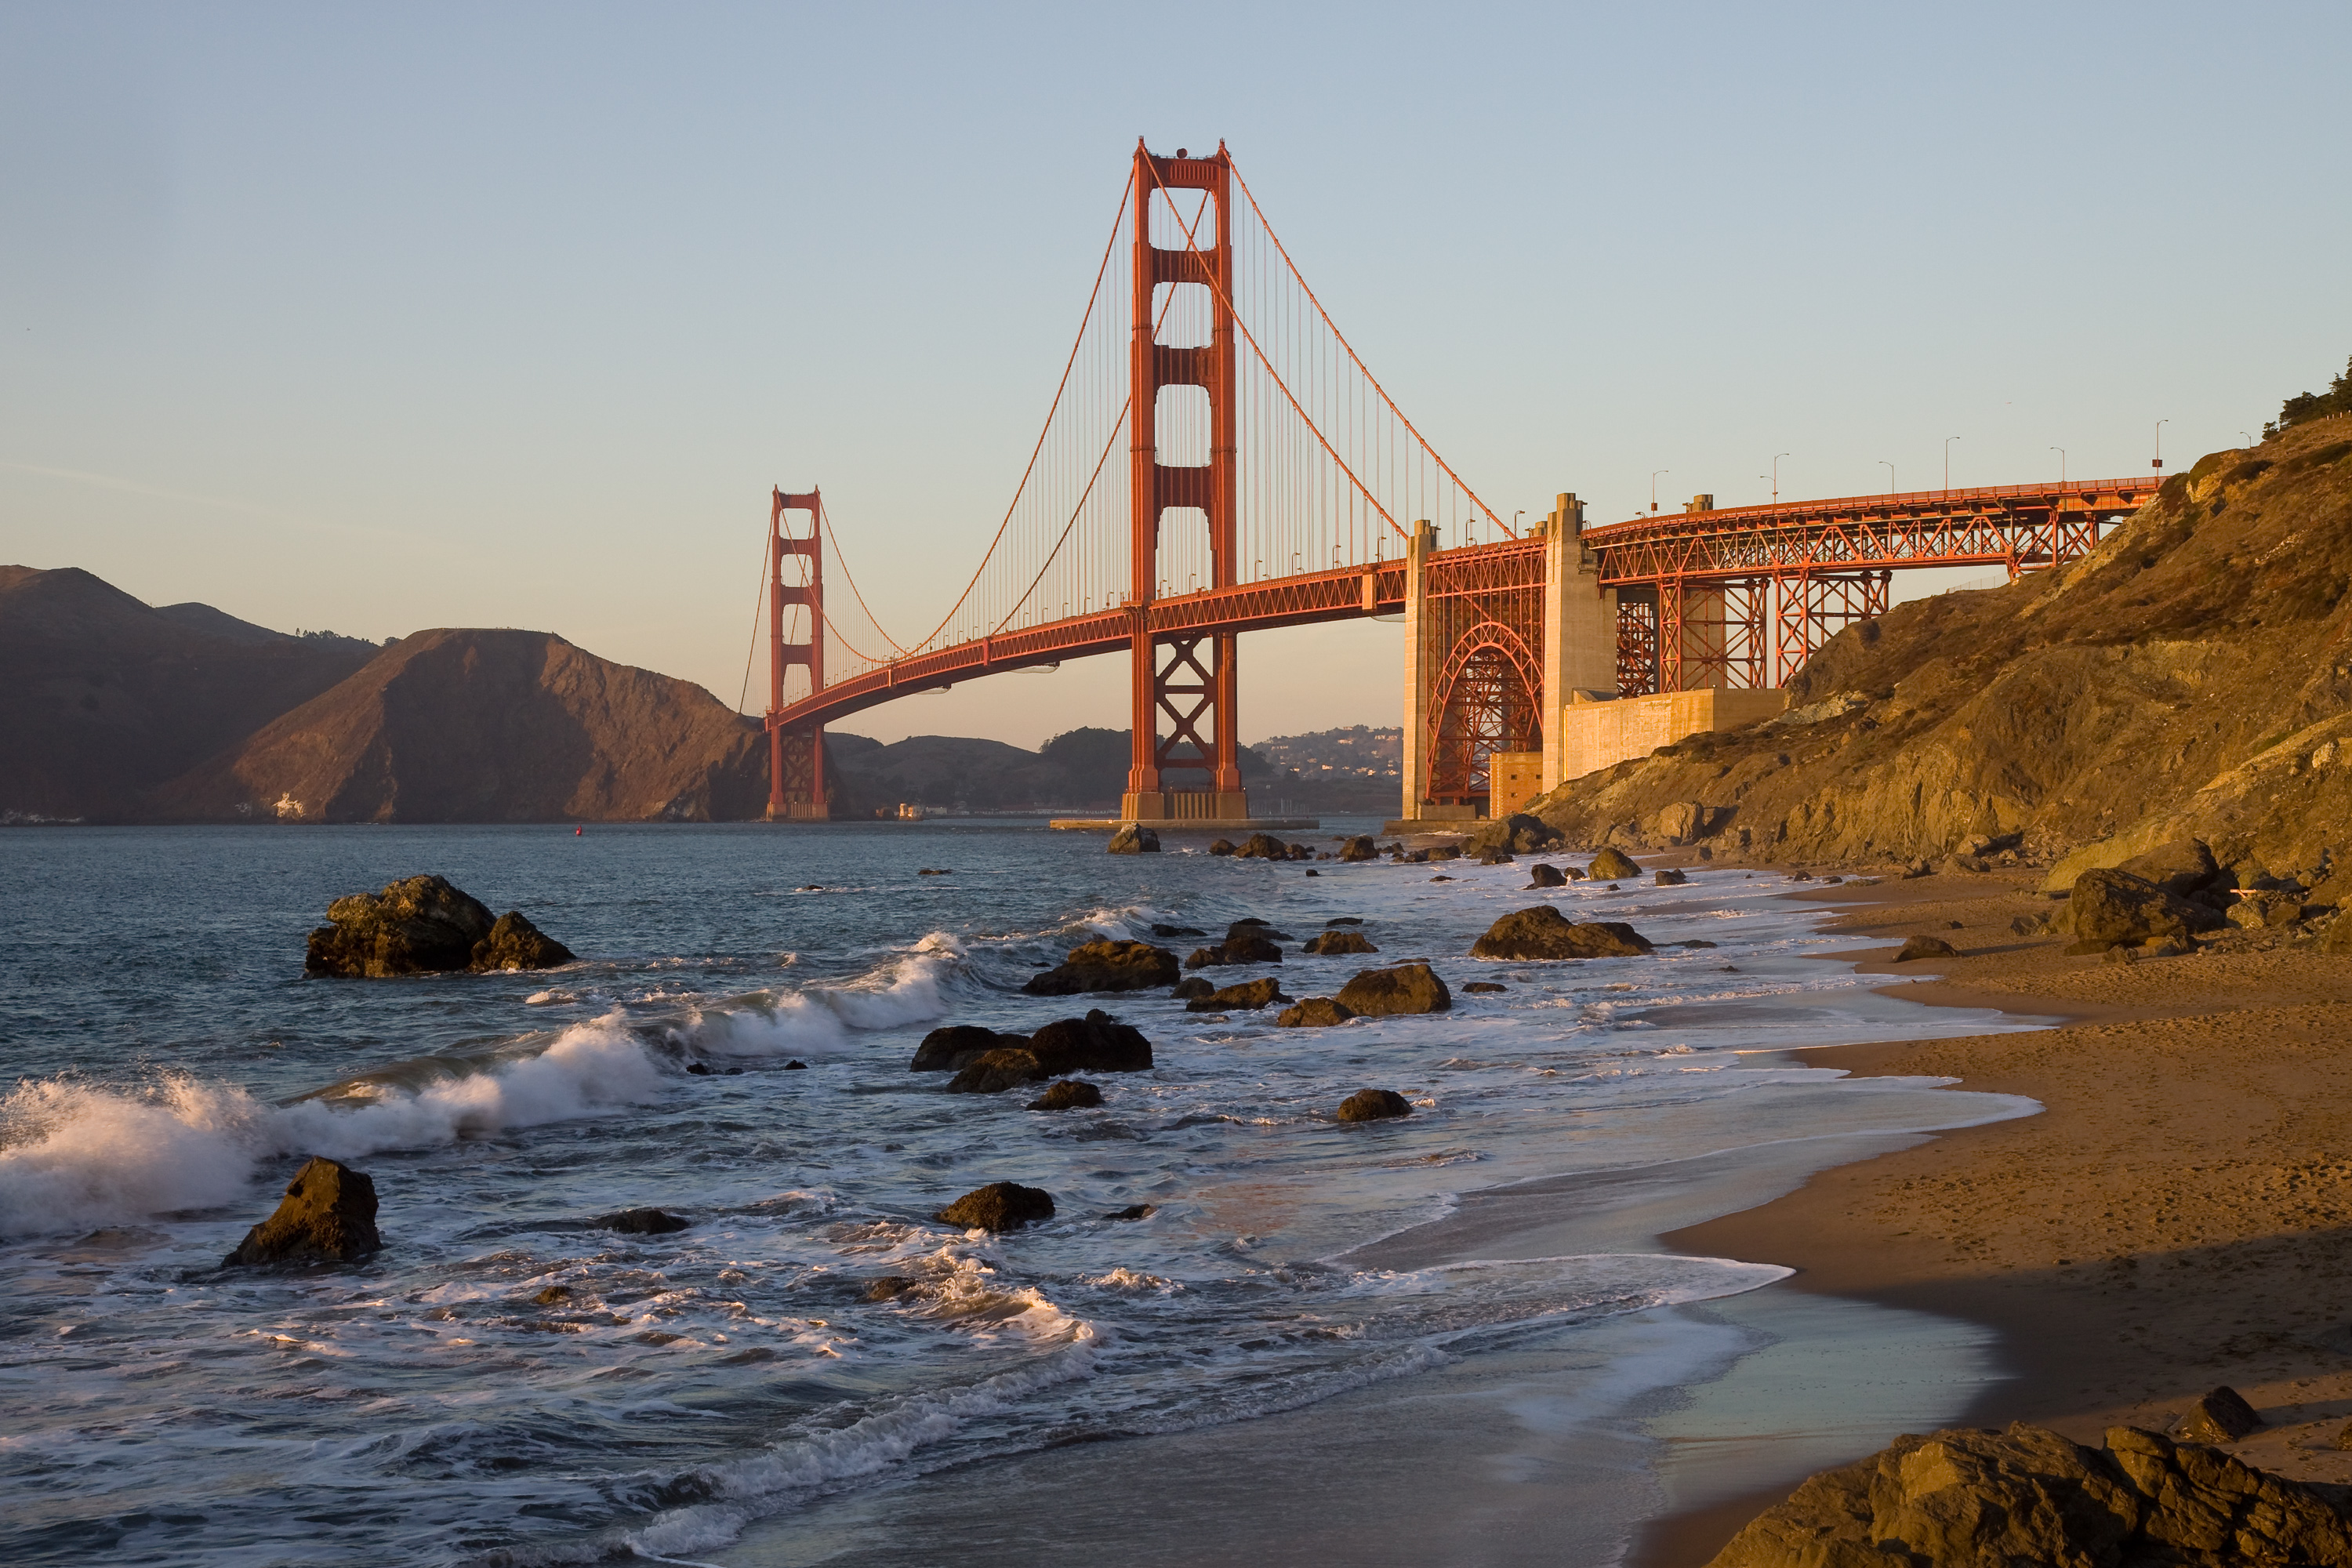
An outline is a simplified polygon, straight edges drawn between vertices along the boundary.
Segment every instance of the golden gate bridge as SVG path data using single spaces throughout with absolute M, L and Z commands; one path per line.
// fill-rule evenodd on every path
M 819 491 L 772 493 L 763 584 L 771 645 L 771 818 L 828 816 L 823 727 L 866 708 L 982 676 L 1124 651 L 1129 658 L 1132 752 L 1121 817 L 1210 828 L 1248 824 L 1236 732 L 1242 632 L 1378 616 L 1405 620 L 1403 816 L 1483 805 L 1496 753 L 1541 752 L 1544 789 L 1559 783 L 1561 711 L 1573 695 L 1780 685 L 1836 630 L 1885 611 L 1894 570 L 2000 563 L 2013 575 L 2074 560 L 2155 493 L 2155 479 L 1937 490 L 1716 510 L 1702 497 L 1682 513 L 1589 528 L 1572 493 L 1524 533 L 1486 505 L 1407 418 L 1320 304 L 1226 151 L 1155 156 L 1139 141 L 1072 346 L 1023 472 L 971 579 L 940 622 L 910 641 L 891 636 L 858 588 Z

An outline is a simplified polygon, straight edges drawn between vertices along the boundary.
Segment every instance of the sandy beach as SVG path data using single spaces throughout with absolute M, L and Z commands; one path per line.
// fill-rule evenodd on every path
M 2352 1125 L 2352 963 L 2273 935 L 2231 935 L 2191 955 L 2126 965 L 2063 953 L 2063 938 L 2017 936 L 2011 921 L 2053 905 L 2000 877 L 1944 876 L 1861 889 L 1865 904 L 1829 924 L 1895 944 L 1916 931 L 1944 937 L 1963 955 L 1894 966 L 1891 952 L 1863 967 L 1895 977 L 1931 969 L 1932 980 L 1894 979 L 1888 995 L 2065 1018 L 2053 1030 L 1806 1051 L 1805 1061 L 1857 1074 L 1942 1075 L 1963 1088 L 2031 1096 L 2044 1113 L 1939 1135 L 1916 1146 L 1825 1170 L 1779 1200 L 1669 1234 L 1668 1243 L 1690 1253 L 1784 1264 L 1800 1273 L 1775 1289 L 1936 1313 L 1997 1330 L 2003 1379 L 1984 1388 L 1965 1419 L 1974 1426 L 2031 1419 L 2089 1443 L 2115 1423 L 2163 1428 L 2189 1401 L 2219 1384 L 2238 1389 L 2267 1424 L 2236 1448 L 2249 1462 L 2299 1479 L 2352 1483 L 2352 1453 L 2333 1446 L 2352 1413 L 2352 1158 L 2345 1151 Z M 1703 1564 L 1744 1521 L 1786 1493 L 1783 1488 L 1658 1521 L 1633 1558 L 1645 1568 Z M 1794 894 L 1825 901 L 1855 899 L 1851 884 Z

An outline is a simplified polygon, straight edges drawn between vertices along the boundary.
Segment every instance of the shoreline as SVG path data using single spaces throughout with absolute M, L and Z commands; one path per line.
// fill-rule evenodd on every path
M 1937 978 L 1911 983 L 1885 957 L 1861 960 L 1857 971 L 1895 980 L 1879 994 L 1929 1005 L 1967 1006 L 2064 1019 L 2046 1030 L 1804 1049 L 1802 1060 L 1857 1076 L 1948 1076 L 1957 1089 L 2017 1094 L 2042 1103 L 2042 1114 L 1958 1129 L 1818 1172 L 1795 1191 L 1659 1237 L 1675 1251 L 1795 1268 L 1774 1291 L 1934 1314 L 1993 1331 L 1997 1362 L 1958 1424 L 1985 1426 L 2028 1419 L 2094 1445 L 2111 1424 L 2165 1427 L 2189 1401 L 2219 1384 L 2237 1387 L 2268 1425 L 2234 1447 L 2250 1463 L 2301 1479 L 2352 1483 L 2352 1455 L 2331 1446 L 2352 1409 L 2352 1313 L 2334 1306 L 2352 1279 L 2352 1160 L 2335 1156 L 2352 1127 L 2352 963 L 2286 945 L 2117 965 L 2062 953 L 2063 939 L 2012 934 L 2010 919 L 2050 904 L 1998 876 L 1942 877 L 1845 891 L 1805 889 L 1797 900 L 1857 903 L 1822 928 L 1897 942 L 1914 931 L 1948 937 L 1963 956 L 1916 963 Z M 1802 1477 L 1653 1518 L 1636 1533 L 1629 1568 L 1696 1568 Z

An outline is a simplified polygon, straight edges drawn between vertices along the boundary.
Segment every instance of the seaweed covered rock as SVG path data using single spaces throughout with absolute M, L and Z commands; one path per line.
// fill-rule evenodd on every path
M 1008 1182 L 999 1182 L 973 1190 L 938 1212 L 934 1217 L 940 1223 L 965 1228 L 1001 1233 L 1053 1218 L 1056 1210 L 1051 1194 L 1043 1190 Z
M 224 1259 L 223 1268 L 294 1260 L 354 1261 L 382 1249 L 383 1242 L 375 1224 L 378 1204 L 372 1178 L 329 1158 L 312 1157 L 293 1177 L 274 1214 L 250 1229 L 241 1244 Z
M 1359 931 L 1350 928 L 1329 929 L 1308 940 L 1301 950 L 1308 954 L 1328 955 L 1376 953 L 1379 949 Z
M 1603 848 L 1585 868 L 1585 875 L 1595 881 L 1620 881 L 1638 878 L 1641 868 L 1629 857 L 1612 847 Z
M 911 1071 L 958 1071 L 991 1050 L 1028 1047 L 1028 1037 L 997 1032 L 979 1026 L 953 1025 L 933 1029 L 924 1037 L 908 1066 Z
M 1045 1076 L 1058 1077 L 1079 1071 L 1146 1071 L 1154 1066 L 1151 1044 L 1141 1032 L 1099 1009 L 1091 1009 L 1083 1018 L 1060 1020 L 1045 1026 L 1030 1037 L 1027 1048 L 1045 1070 Z
M 1335 1001 L 1354 1015 L 1370 1016 L 1425 1014 L 1450 1010 L 1452 997 L 1443 979 L 1426 963 L 1418 963 L 1358 973 L 1339 993 Z
M 1391 1090 L 1381 1089 L 1364 1089 L 1350 1095 L 1339 1107 L 1336 1113 L 1338 1121 L 1350 1122 L 1404 1117 L 1411 1113 L 1412 1106 L 1402 1096 Z
M 1038 995 L 1062 995 L 1139 990 L 1175 984 L 1181 973 L 1175 953 L 1148 942 L 1103 939 L 1086 943 L 1071 951 L 1063 963 L 1032 977 L 1022 988 L 1026 994 Z
M 1473 957 L 1509 960 L 1570 960 L 1648 954 L 1654 946 L 1625 922 L 1571 923 L 1553 905 L 1538 905 L 1501 917 L 1472 945 Z
M 510 910 L 499 917 L 470 953 L 469 968 L 478 972 L 540 970 L 574 962 L 576 956 L 562 944 L 548 937 L 519 911 Z

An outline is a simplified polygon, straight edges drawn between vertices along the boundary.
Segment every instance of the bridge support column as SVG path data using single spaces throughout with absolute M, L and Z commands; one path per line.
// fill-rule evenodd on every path
M 1426 520 L 1416 521 L 1404 559 L 1404 616 L 1403 731 L 1401 746 L 1402 819 L 1422 818 L 1429 803 L 1433 729 L 1433 690 L 1438 654 L 1433 646 L 1427 592 L 1427 560 L 1436 542 L 1433 526 Z
M 1540 787 L 1547 793 L 1563 782 L 1564 742 L 1563 712 L 1578 691 L 1598 694 L 1617 689 L 1617 592 L 1601 585 L 1597 558 L 1580 542 L 1584 508 L 1573 493 L 1561 493 L 1545 525 L 1545 584 L 1542 666 Z
M 785 705 L 783 689 L 787 668 L 796 664 L 807 669 L 812 695 L 824 687 L 824 618 L 822 609 L 821 493 L 788 494 L 776 488 L 772 493 L 771 579 L 769 585 L 772 655 L 772 694 L 765 724 L 770 742 L 771 794 L 765 815 L 769 820 L 829 820 L 829 798 L 824 777 L 823 731 L 820 723 L 787 729 L 779 718 Z M 809 613 L 806 640 L 786 641 L 785 613 L 788 606 L 805 606 Z M 810 531 L 805 537 L 787 534 L 781 526 L 785 511 L 804 510 L 810 513 Z M 787 583 L 783 565 L 786 556 L 799 556 L 804 563 L 801 583 Z

